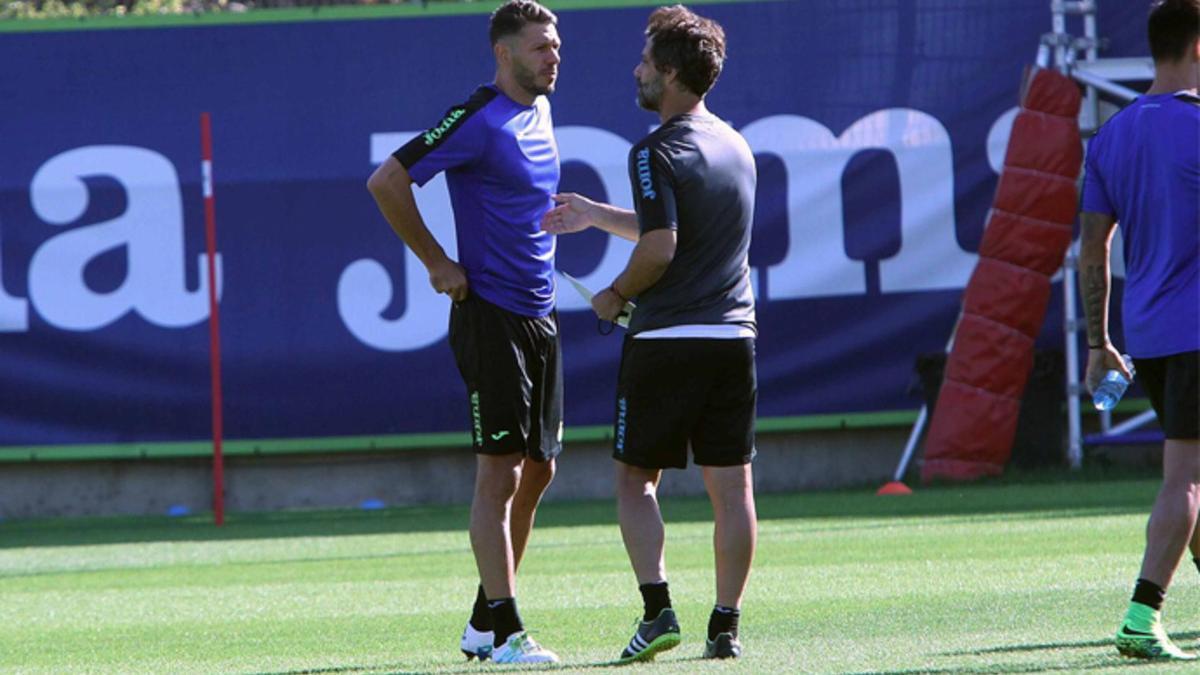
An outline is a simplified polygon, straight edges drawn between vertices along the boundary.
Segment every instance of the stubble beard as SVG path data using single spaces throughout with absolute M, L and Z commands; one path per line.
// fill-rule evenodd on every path
M 661 81 L 657 82 L 653 81 L 645 83 L 639 81 L 637 92 L 637 104 L 642 108 L 648 111 L 655 112 L 659 112 L 661 106 L 662 92 Z
M 544 86 L 539 84 L 537 80 L 537 75 L 531 70 L 520 64 L 514 64 L 513 74 L 515 82 L 520 87 L 528 93 L 534 96 L 552 94 L 555 89 L 555 84 L 553 81 Z

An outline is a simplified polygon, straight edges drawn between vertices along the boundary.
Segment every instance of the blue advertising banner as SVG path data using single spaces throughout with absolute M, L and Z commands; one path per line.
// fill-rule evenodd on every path
M 376 163 L 494 75 L 484 14 L 407 19 L 4 34 L 0 39 L 0 98 L 8 103 L 0 121 L 0 446 L 196 441 L 209 435 L 208 314 L 198 120 L 202 110 L 212 113 L 227 435 L 231 438 L 370 436 L 466 430 L 466 396 L 446 343 L 448 300 L 430 290 L 425 272 L 381 218 L 364 184 Z M 751 261 L 759 305 L 760 415 L 768 417 L 913 409 L 920 403 L 908 390 L 915 356 L 944 347 L 971 270 L 1015 108 L 1020 78 L 1050 20 L 1047 0 L 945 3 L 910 0 L 823 1 L 704 4 L 698 10 L 725 25 L 730 57 L 708 105 L 745 135 L 759 160 L 759 191 Z M 551 98 L 563 168 L 562 188 L 629 207 L 626 153 L 658 120 L 635 106 L 634 76 L 649 8 L 561 11 L 562 61 L 559 89 Z M 609 424 L 621 335 L 602 336 L 587 305 L 564 283 L 558 298 L 564 341 L 567 425 Z M 632 247 L 595 231 L 560 238 L 557 265 L 597 289 L 621 270 Z M 1111 56 L 1142 54 L 1144 7 L 1112 0 L 1100 3 L 1100 28 Z M 453 256 L 453 223 L 443 178 L 416 191 L 430 228 Z M 1061 317 L 1050 317 L 1044 340 L 1059 341 Z

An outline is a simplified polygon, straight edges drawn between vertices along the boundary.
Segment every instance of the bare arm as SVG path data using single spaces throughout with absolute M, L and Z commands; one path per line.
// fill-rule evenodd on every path
M 1112 345 L 1109 335 L 1109 304 L 1111 291 L 1110 255 L 1112 238 L 1115 232 L 1116 221 L 1110 215 L 1092 212 L 1083 212 L 1080 217 L 1081 229 L 1079 264 L 1081 294 L 1087 322 L 1087 335 L 1089 351 L 1086 381 L 1089 391 L 1093 391 L 1108 369 L 1117 369 L 1131 380 L 1131 375 L 1125 365 L 1118 350 Z
M 417 207 L 412 188 L 412 180 L 404 166 L 393 157 L 389 158 L 378 167 L 368 180 L 367 187 L 375 199 L 382 214 L 396 233 L 421 261 L 428 271 L 431 285 L 436 292 L 448 294 L 455 302 L 465 299 L 469 291 L 465 273 L 455 261 L 451 260 L 426 226 Z
M 593 299 L 593 308 L 600 318 L 612 321 L 617 318 L 627 299 L 635 297 L 651 287 L 661 278 L 674 258 L 677 242 L 676 231 L 668 229 L 655 229 L 641 236 L 624 271 L 618 275 L 609 288 L 595 295 Z
M 557 206 L 546 213 L 542 221 L 542 229 L 553 234 L 567 234 L 581 231 L 590 227 L 595 227 L 616 236 L 635 242 L 640 238 L 637 217 L 634 211 L 594 201 L 574 193 L 552 195 Z

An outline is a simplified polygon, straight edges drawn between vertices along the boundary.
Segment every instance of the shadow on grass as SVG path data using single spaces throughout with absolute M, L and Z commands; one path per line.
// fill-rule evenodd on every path
M 943 668 L 919 668 L 894 670 L 863 671 L 849 675 L 901 675 L 962 673 L 979 674 L 1027 673 L 1046 672 L 1075 672 L 1122 667 L 1162 666 L 1163 662 L 1143 661 L 1126 659 L 1113 655 L 1059 664 L 998 663 L 976 666 L 960 665 Z M 258 673 L 250 675 L 333 675 L 345 673 L 379 673 L 389 675 L 467 674 L 484 672 L 490 668 L 488 664 L 466 663 L 461 666 L 434 670 L 395 670 L 399 664 L 370 666 L 363 665 Z M 1033 645 L 1022 645 L 974 651 L 952 652 L 945 655 L 977 655 L 1070 648 L 1092 648 L 1110 645 L 1108 639 L 1087 642 Z M 628 667 L 615 661 L 588 663 L 563 663 L 505 667 L 505 671 L 538 672 L 605 670 Z M 703 661 L 697 656 L 672 662 Z M 1200 636 L 1200 633 L 1180 634 L 1180 637 Z
M 321 668 L 289 670 L 285 671 L 257 672 L 248 675 L 332 675 L 344 673 L 385 673 L 389 675 L 415 675 L 423 671 L 406 671 L 396 670 L 400 664 L 384 664 L 380 665 L 352 665 Z
M 880 519 L 930 517 L 984 518 L 990 515 L 1040 513 L 1039 517 L 1067 518 L 1148 512 L 1158 482 L 1151 480 L 1111 480 L 1054 473 L 1021 483 L 1004 480 L 981 484 L 938 486 L 918 489 L 914 495 L 902 497 L 877 497 L 871 490 L 850 490 L 757 496 L 759 520 L 800 519 L 817 525 L 827 520 L 831 527 L 845 527 L 847 519 Z M 180 518 L 154 517 L 114 517 L 0 521 L 0 550 L 12 548 L 190 541 L 219 541 L 430 532 L 465 532 L 470 511 L 466 505 L 442 505 L 365 511 L 354 509 L 231 514 L 223 527 L 214 527 L 208 514 Z M 612 500 L 545 503 L 538 511 L 538 528 L 616 525 L 615 506 Z M 670 523 L 710 521 L 712 510 L 706 498 L 663 495 L 663 517 Z M 876 527 L 879 523 L 861 523 L 862 527 Z
M 551 672 L 567 670 L 574 672 L 578 671 L 597 670 L 625 669 L 638 666 L 645 666 L 654 662 L 652 661 L 622 664 L 615 660 L 596 662 L 582 663 L 535 664 L 523 666 L 515 666 L 511 664 L 502 664 L 502 668 L 507 672 L 513 670 L 531 672 Z M 492 664 L 469 664 L 463 667 L 451 669 L 441 669 L 434 671 L 423 672 L 422 675 L 441 674 L 453 674 L 478 673 L 482 670 L 495 670 L 496 666 Z M 682 663 L 688 661 L 701 661 L 701 657 L 697 656 L 688 658 L 672 660 L 672 663 Z
M 901 675 L 913 673 L 1007 673 L 1082 671 L 1120 667 L 1161 667 L 1168 662 L 1124 658 L 1112 652 L 1084 660 L 1047 665 L 1024 663 L 1004 663 L 975 666 L 958 665 L 945 668 L 925 668 L 884 671 L 868 671 L 857 675 Z M 1113 650 L 1111 637 L 1087 641 L 1008 645 L 980 649 L 943 652 L 939 656 L 977 657 L 1000 654 L 1014 654 L 1077 649 L 1098 649 Z M 1200 637 L 1200 630 L 1173 634 L 1177 640 L 1191 640 Z
M 467 662 L 459 667 L 441 668 L 429 671 L 419 670 L 396 670 L 401 664 L 363 665 L 351 665 L 312 669 L 302 669 L 285 671 L 254 673 L 248 675 L 334 675 L 346 673 L 379 673 L 383 675 L 430 675 L 478 673 L 497 670 L 494 665 L 472 662 Z M 502 664 L 504 672 L 550 672 L 566 670 L 576 671 L 585 670 L 599 670 L 625 666 L 614 661 L 589 663 L 532 664 L 528 665 Z
M 1145 667 L 1161 667 L 1164 663 L 1149 661 L 1133 661 L 1115 656 L 1065 664 L 1042 665 L 1025 663 L 995 664 L 974 667 L 970 666 L 959 666 L 944 668 L 921 668 L 901 670 L 864 671 L 850 675 L 936 675 L 960 673 L 985 675 L 990 674 L 1060 672 L 1080 672 L 1094 670 L 1107 670 L 1116 668 Z
M 1095 648 L 1100 647 L 1111 647 L 1113 643 L 1112 637 L 1091 641 L 1012 645 L 1008 645 L 975 650 L 966 650 L 941 653 L 942 656 L 960 656 L 1031 652 L 1050 650 Z M 1200 631 L 1171 633 L 1174 640 L 1189 640 L 1200 638 Z

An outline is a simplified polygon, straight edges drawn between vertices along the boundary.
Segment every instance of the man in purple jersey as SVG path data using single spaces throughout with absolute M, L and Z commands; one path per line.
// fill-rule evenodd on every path
M 459 646 L 468 657 L 515 663 L 557 662 L 557 656 L 536 643 L 525 631 L 515 602 L 515 574 L 526 548 L 537 505 L 555 473 L 555 458 L 562 449 L 562 371 L 553 275 L 555 237 L 539 229 L 559 184 L 560 168 L 547 95 L 554 91 L 560 57 L 555 15 L 533 0 L 510 0 L 492 14 L 489 33 L 497 66 L 494 83 L 478 87 L 466 103 L 450 108 L 440 122 L 399 149 L 376 170 L 367 184 L 386 219 L 427 268 L 432 288 L 453 300 L 448 339 L 468 392 L 477 472 L 470 522 L 470 538 L 481 580 L 471 616 Z M 426 227 L 415 203 L 411 184 L 422 185 L 444 170 L 454 212 L 459 261 L 451 260 Z
M 1123 307 L 1125 346 L 1164 431 L 1163 482 L 1148 523 L 1144 556 L 1130 606 L 1114 640 L 1121 655 L 1140 658 L 1195 659 L 1174 645 L 1162 626 L 1160 614 L 1167 587 L 1187 547 L 1200 569 L 1200 543 L 1196 527 L 1200 498 L 1200 398 L 1198 392 L 1200 353 L 1200 96 L 1200 0 L 1161 0 L 1151 10 L 1147 31 L 1157 74 L 1150 89 L 1107 122 L 1089 144 L 1082 200 L 1080 266 L 1089 344 L 1087 386 L 1093 391 L 1109 368 L 1131 376 L 1108 335 L 1108 303 L 1110 291 L 1109 246 L 1118 223 L 1123 235 L 1126 271 Z

